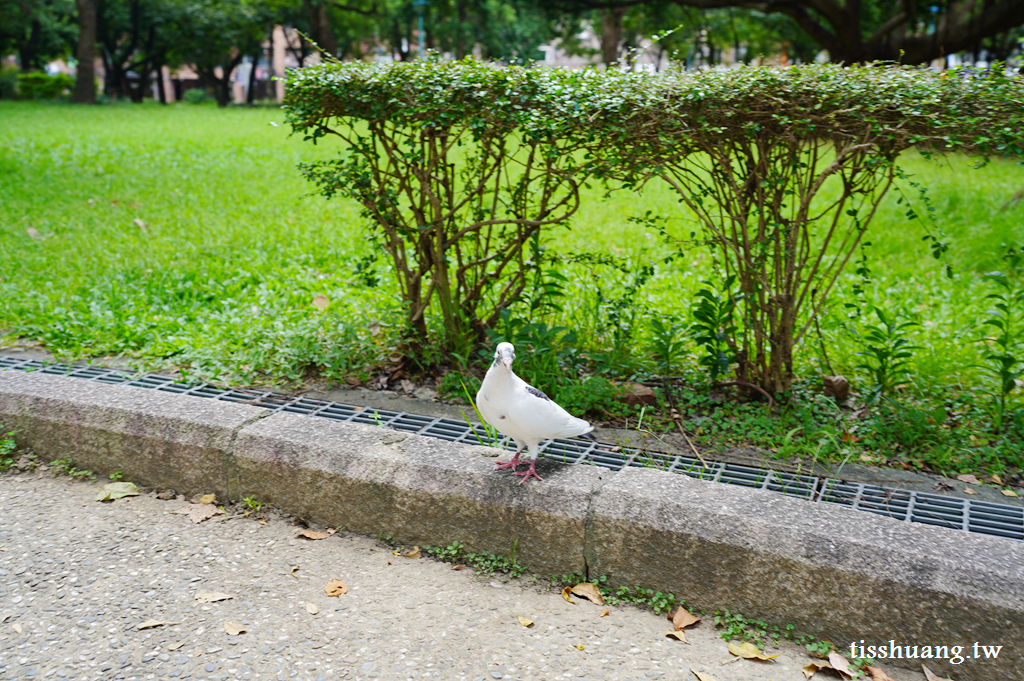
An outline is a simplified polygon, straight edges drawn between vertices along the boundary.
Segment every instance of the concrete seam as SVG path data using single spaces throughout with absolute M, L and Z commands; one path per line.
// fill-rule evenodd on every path
M 603 474 L 597 483 L 591 491 L 589 495 L 587 509 L 584 524 L 583 558 L 584 570 L 584 580 L 589 582 L 590 576 L 589 571 L 591 566 L 596 563 L 594 528 L 594 519 L 596 512 L 596 502 L 601 490 L 606 483 Z M 619 471 L 608 471 L 613 475 L 617 475 Z
M 240 432 L 245 428 L 260 420 L 268 417 L 274 413 L 271 409 L 248 419 L 232 430 L 225 453 L 225 467 L 227 498 L 231 500 L 241 499 L 240 478 L 234 454 L 237 439 Z

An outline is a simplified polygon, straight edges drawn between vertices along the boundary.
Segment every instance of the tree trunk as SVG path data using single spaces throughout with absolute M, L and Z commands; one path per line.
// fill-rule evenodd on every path
M 154 65 L 155 78 L 155 82 L 157 86 L 158 96 L 158 100 L 160 104 L 164 105 L 168 104 L 166 96 L 165 87 L 162 70 L 162 65 L 157 61 Z
M 626 11 L 626 7 L 616 7 L 604 11 L 602 15 L 602 31 L 601 40 L 602 60 L 606 67 L 610 67 L 618 61 L 618 53 L 623 31 L 623 17 Z
M 79 36 L 76 54 L 77 64 L 76 83 L 72 101 L 77 103 L 90 104 L 95 104 L 95 59 L 96 37 L 96 7 L 95 0 L 76 0 L 79 17 Z
M 308 12 L 312 38 L 318 45 L 322 52 L 336 58 L 339 56 L 337 40 L 329 21 L 326 5 L 322 2 L 315 2 L 311 0 L 305 0 L 305 5 Z
M 258 63 L 262 54 L 262 49 L 260 53 L 252 55 L 252 62 L 248 80 L 248 84 L 246 94 L 246 101 L 247 105 L 252 105 L 255 100 L 255 92 L 257 81 L 257 73 Z

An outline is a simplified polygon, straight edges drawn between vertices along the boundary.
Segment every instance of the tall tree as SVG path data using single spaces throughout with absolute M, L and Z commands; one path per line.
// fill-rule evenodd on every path
M 876 60 L 898 60 L 910 64 L 921 64 L 954 53 L 971 49 L 982 41 L 1024 24 L 1024 1 L 1020 0 L 645 0 L 562 0 L 562 7 L 569 10 L 592 9 L 606 10 L 615 8 L 672 3 L 682 6 L 705 10 L 725 8 L 737 8 L 790 17 L 820 48 L 827 50 L 833 62 L 854 63 Z
M 76 0 L 79 31 L 76 55 L 77 64 L 76 83 L 72 99 L 76 103 L 95 104 L 95 58 L 96 36 L 96 5 L 95 0 Z
M 0 0 L 0 57 L 12 53 L 16 54 L 20 68 L 24 71 L 40 70 L 50 61 L 68 55 L 68 46 L 74 44 L 76 33 L 74 5 L 73 0 Z

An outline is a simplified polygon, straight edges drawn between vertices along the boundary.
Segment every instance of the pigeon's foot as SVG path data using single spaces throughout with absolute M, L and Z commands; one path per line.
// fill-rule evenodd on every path
M 520 482 L 520 484 L 524 484 L 531 476 L 534 477 L 540 481 L 544 481 L 537 473 L 535 469 L 535 460 L 531 460 L 529 469 L 524 472 L 514 472 L 515 475 L 523 476 L 523 478 Z
M 512 468 L 514 473 L 517 466 L 522 463 L 519 459 L 519 451 L 514 456 L 510 461 L 506 462 L 496 461 L 496 468 L 493 470 L 501 470 L 507 468 Z

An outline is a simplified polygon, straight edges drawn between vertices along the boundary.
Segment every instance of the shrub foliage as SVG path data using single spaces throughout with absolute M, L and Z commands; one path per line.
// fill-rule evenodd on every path
M 692 241 L 711 246 L 723 281 L 735 282 L 738 324 L 711 332 L 724 334 L 737 367 L 737 378 L 773 394 L 787 391 L 793 380 L 793 351 L 821 309 L 842 270 L 853 257 L 883 197 L 900 175 L 897 156 L 912 146 L 931 154 L 956 150 L 984 156 L 1024 154 L 1024 80 L 1001 73 L 952 70 L 939 73 L 888 64 L 849 68 L 821 64 L 790 68 L 748 67 L 721 72 L 645 74 L 491 66 L 468 60 L 457 62 L 424 61 L 390 65 L 329 63 L 295 72 L 289 78 L 286 105 L 292 126 L 314 141 L 329 135 L 345 141 L 341 158 L 302 166 L 302 170 L 328 197 L 337 194 L 358 199 L 394 264 L 408 309 L 409 328 L 419 339 L 427 338 L 426 312 L 437 304 L 450 349 L 481 339 L 502 310 L 523 293 L 529 271 L 540 266 L 537 243 L 542 228 L 566 223 L 579 206 L 579 186 L 594 175 L 636 189 L 651 181 L 666 181 L 690 210 L 696 225 Z

